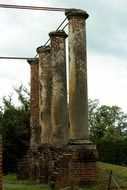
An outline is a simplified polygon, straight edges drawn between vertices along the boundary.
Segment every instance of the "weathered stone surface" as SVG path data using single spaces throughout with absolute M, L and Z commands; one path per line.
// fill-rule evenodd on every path
M 39 105 L 40 109 L 39 114 L 39 118 L 41 129 L 41 144 L 47 144 L 47 145 L 51 143 L 50 141 L 51 131 L 51 99 L 52 89 L 51 85 L 52 81 L 52 74 L 51 57 L 51 51 L 50 53 L 51 48 L 48 46 L 42 46 L 36 49 L 39 54 L 39 86 L 40 84 L 39 93 Z
M 79 9 L 76 9 L 72 8 L 74 9 L 66 9 L 65 12 L 66 15 L 69 20 L 71 17 L 75 17 L 76 16 L 77 17 L 78 15 L 81 19 L 82 16 L 83 19 L 87 19 L 89 16 L 87 12 L 83 10 Z
M 34 179 L 40 182 L 45 182 L 51 184 L 52 188 L 56 190 L 68 187 L 72 188 L 76 186 L 84 187 L 85 184 L 90 183 L 94 183 L 96 180 L 96 159 L 97 157 L 96 146 L 89 141 L 88 130 L 88 109 L 87 86 L 87 76 L 86 53 L 86 40 L 85 21 L 88 17 L 88 14 L 84 11 L 77 9 L 69 9 L 65 11 L 69 21 L 69 43 L 70 77 L 70 95 L 69 99 L 70 103 L 69 107 L 70 111 L 70 141 L 68 144 L 68 127 L 67 94 L 66 67 L 65 40 L 67 36 L 64 31 L 59 31 L 51 32 L 49 35 L 51 39 L 51 47 L 46 47 L 42 46 L 36 49 L 39 54 L 39 70 L 33 59 L 30 61 L 33 79 L 32 81 L 33 89 L 32 94 L 37 94 L 30 97 L 34 98 L 38 95 L 38 99 L 32 100 L 33 106 L 32 108 L 33 112 L 31 112 L 33 121 L 38 122 L 38 116 L 40 117 L 41 131 L 41 140 L 39 140 L 39 146 L 33 149 L 31 148 L 20 164 L 19 176 L 22 177 Z M 35 137 L 37 137 L 37 133 L 33 134 L 32 130 L 33 137 L 32 135 L 31 145 L 36 144 Z M 37 79 L 39 74 L 39 80 Z
M 69 112 L 70 132 L 70 140 L 72 141 L 88 139 L 88 105 L 87 84 L 87 71 L 86 50 L 86 29 L 85 20 L 88 16 L 88 14 L 84 11 L 76 9 L 67 9 L 65 13 L 68 19 L 69 23 L 69 53 L 69 66 L 70 70 L 69 93 Z
M 31 88 L 30 107 L 30 129 L 31 133 L 30 138 L 30 146 L 31 148 L 35 148 L 39 146 L 40 144 L 40 134 L 39 117 L 39 82 L 38 78 L 39 74 L 39 68 L 38 59 L 29 59 L 27 60 L 30 65 L 31 73 L 31 77 L 30 81 L 31 85 L 30 83 Z
M 51 138 L 52 144 L 54 144 L 56 146 L 61 146 L 67 144 L 67 132 L 68 128 L 67 109 L 67 91 L 66 72 L 66 64 L 65 45 L 65 39 L 67 36 L 67 34 L 63 31 L 57 31 L 49 33 L 49 35 L 51 39 L 51 53 L 52 73 L 52 92 L 51 111 L 52 133 Z

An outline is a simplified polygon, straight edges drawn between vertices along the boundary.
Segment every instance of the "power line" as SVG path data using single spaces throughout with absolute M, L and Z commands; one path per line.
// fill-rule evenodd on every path
M 7 4 L 0 4 L 0 8 L 4 8 L 17 9 L 21 9 L 32 10 L 36 10 L 51 11 L 56 11 L 65 12 L 65 8 L 60 8 L 52 7 L 48 7 L 34 6 L 27 6 L 21 5 Z

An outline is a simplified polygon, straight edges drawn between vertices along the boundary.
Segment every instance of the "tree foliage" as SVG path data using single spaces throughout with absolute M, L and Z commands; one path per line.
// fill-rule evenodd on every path
M 116 106 L 114 106 L 100 105 L 98 100 L 89 100 L 89 116 L 90 136 L 91 140 L 97 145 L 97 148 L 99 152 L 100 158 L 101 160 L 112 163 L 119 164 L 123 164 L 127 163 L 127 147 L 126 149 L 127 141 L 127 114 L 126 114 L 122 111 L 120 107 Z
M 29 122 L 29 95 L 23 86 L 21 85 L 19 88 L 15 89 L 18 94 L 18 98 L 20 102 L 20 106 L 16 107 L 13 103 L 12 100 L 12 96 L 4 97 L 3 100 L 3 107 L 1 108 L 0 117 L 0 130 L 2 134 L 3 138 L 3 169 L 4 173 L 11 172 L 15 172 L 17 164 L 22 157 L 26 152 L 27 149 L 29 145 L 29 127 L 30 129 Z
M 118 164 L 127 164 L 127 115 L 118 106 L 114 106 L 100 105 L 99 100 L 89 100 L 89 120 L 90 138 L 92 142 L 96 144 L 99 154 L 101 160 L 106 162 Z M 3 106 L 0 107 L 0 131 L 3 137 L 3 169 L 4 173 L 11 172 L 15 172 L 16 170 L 17 164 L 20 160 L 25 154 L 29 146 L 30 130 L 30 95 L 27 89 L 22 85 L 15 89 L 16 93 L 17 92 L 20 105 L 16 107 L 12 100 L 12 95 L 7 97 L 3 97 Z

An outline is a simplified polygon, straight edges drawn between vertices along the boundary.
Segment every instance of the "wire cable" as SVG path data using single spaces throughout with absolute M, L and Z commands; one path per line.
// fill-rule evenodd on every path
M 60 24 L 56 30 L 57 32 L 60 28 L 64 23 L 67 19 L 66 17 L 61 24 Z M 49 38 L 44 45 L 45 47 L 47 45 L 50 40 L 50 38 Z M 68 23 L 61 29 L 61 30 L 65 29 L 65 28 L 68 24 Z
M 60 28 L 64 23 L 67 19 L 67 16 L 63 21 L 58 27 L 56 30 L 57 32 Z
M 25 57 L 16 57 L 12 56 L 14 57 L 8 56 L 3 56 L 1 57 L 0 58 L 0 59 L 4 59 L 15 60 L 26 60 L 31 58 Z
M 57 32 L 63 24 L 64 24 L 67 19 L 66 17 L 61 24 L 60 24 L 56 30 Z M 49 38 L 44 45 L 45 47 L 47 45 L 50 40 L 50 38 Z M 60 30 L 64 30 L 68 24 L 67 22 L 66 25 Z M 35 57 L 35 59 L 38 55 L 38 52 Z M 50 45 L 50 44 L 49 43 L 49 45 Z
M 56 11 L 65 12 L 65 8 L 50 7 L 46 7 L 36 6 L 27 6 L 21 5 L 7 4 L 0 4 L 0 8 L 4 8 L 17 9 L 21 9 L 32 10 L 36 10 L 51 11 Z
M 0 8 L 7 8 L 22 9 L 36 10 L 40 10 L 53 11 L 63 11 L 64 13 L 65 9 L 66 8 L 60 8 L 46 7 L 29 6 L 15 5 L 4 4 L 0 4 Z M 2 56 L 4 57 L 0 57 L 0 59 L 15 59 L 26 60 L 30 58 L 26 57 L 10 57 Z M 67 19 L 66 17 L 61 24 L 60 24 L 56 30 L 57 32 L 63 24 L 64 24 Z M 50 40 L 50 38 L 49 38 L 44 45 L 45 46 L 47 45 Z M 64 30 L 68 24 L 67 22 L 67 24 L 60 30 Z M 38 55 L 38 52 L 35 56 L 35 59 Z

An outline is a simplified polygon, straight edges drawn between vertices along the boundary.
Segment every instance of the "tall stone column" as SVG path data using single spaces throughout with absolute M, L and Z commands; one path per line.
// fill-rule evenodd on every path
M 51 95 L 52 89 L 51 91 L 52 74 L 51 59 L 51 55 L 50 50 L 52 49 L 48 46 L 42 46 L 36 49 L 39 54 L 39 82 L 40 86 L 39 95 L 39 105 L 40 107 L 39 118 L 41 129 L 41 144 L 44 145 L 49 145 L 50 143 L 51 124 Z
M 40 144 L 40 134 L 39 117 L 39 82 L 38 78 L 39 74 L 39 68 L 38 59 L 34 58 L 33 59 L 29 59 L 27 60 L 30 65 L 31 73 L 31 77 L 30 81 L 31 85 L 30 84 L 31 88 L 31 91 L 30 89 L 31 94 L 30 101 L 30 131 L 31 135 L 30 140 L 30 148 L 37 148 Z
M 87 75 L 86 44 L 86 25 L 85 21 L 88 17 L 88 15 L 86 11 L 75 9 L 66 9 L 65 13 L 68 19 L 69 25 L 69 35 L 68 33 L 69 39 L 69 70 L 70 68 L 69 75 L 69 112 L 70 132 L 70 140 L 73 142 L 87 140 L 89 138 L 88 133 L 88 105 L 87 84 Z
M 49 33 L 49 35 L 51 39 L 51 53 L 52 73 L 52 93 L 51 114 L 52 130 L 51 141 L 52 139 L 52 144 L 56 146 L 62 146 L 67 144 L 67 132 L 68 128 L 67 109 L 67 91 L 66 72 L 66 61 L 65 44 L 65 40 L 67 36 L 67 34 L 62 30 L 58 30 L 60 31 L 57 31 Z

